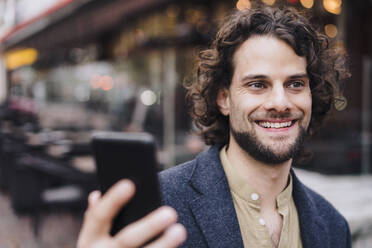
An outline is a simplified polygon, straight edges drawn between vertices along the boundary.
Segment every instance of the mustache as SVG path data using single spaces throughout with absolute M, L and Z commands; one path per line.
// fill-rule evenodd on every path
M 268 111 L 270 112 L 260 113 L 254 113 L 248 118 L 256 120 L 273 119 L 299 119 L 303 118 L 303 113 L 299 112 L 284 112 Z

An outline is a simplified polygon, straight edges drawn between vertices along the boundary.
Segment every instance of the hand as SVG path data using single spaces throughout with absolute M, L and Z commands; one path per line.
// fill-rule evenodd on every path
M 145 243 L 147 248 L 171 248 L 179 246 L 186 238 L 186 230 L 181 224 L 177 224 L 177 213 L 173 208 L 165 206 L 158 208 L 143 218 L 126 226 L 114 236 L 110 235 L 111 224 L 114 218 L 122 206 L 126 204 L 135 193 L 135 186 L 130 180 L 122 180 L 109 189 L 103 197 L 100 192 L 95 191 L 90 194 L 88 200 L 88 207 L 84 217 L 82 228 L 79 235 L 77 248 L 128 248 L 143 247 Z M 162 233 L 160 237 L 148 244 L 147 242 Z

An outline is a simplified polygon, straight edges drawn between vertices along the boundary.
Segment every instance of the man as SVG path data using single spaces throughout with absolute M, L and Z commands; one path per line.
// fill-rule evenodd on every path
M 195 160 L 162 172 L 160 178 L 164 203 L 172 207 L 163 207 L 141 220 L 124 228 L 117 236 L 108 236 L 111 221 L 118 209 L 129 200 L 134 193 L 134 185 L 126 180 L 114 186 L 102 199 L 96 191 L 90 196 L 89 205 L 79 240 L 79 247 L 139 247 L 164 230 L 164 234 L 145 247 L 176 247 L 186 239 L 181 247 L 317 247 L 351 247 L 351 239 L 347 222 L 328 202 L 302 184 L 290 168 L 294 158 L 299 159 L 304 156 L 302 149 L 303 140 L 317 129 L 330 109 L 335 95 L 339 93 L 339 80 L 347 74 L 337 53 L 328 48 L 327 38 L 315 31 L 305 19 L 293 11 L 267 8 L 239 11 L 231 15 L 220 29 L 211 48 L 201 53 L 195 81 L 187 86 L 192 115 L 206 143 L 212 146 L 209 150 L 200 154 Z

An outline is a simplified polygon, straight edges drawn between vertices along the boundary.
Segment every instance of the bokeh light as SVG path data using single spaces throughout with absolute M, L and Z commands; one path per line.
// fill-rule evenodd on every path
M 326 35 L 331 38 L 335 38 L 337 35 L 338 31 L 337 27 L 333 24 L 327 24 L 326 26 L 325 24 L 324 30 Z
M 342 5 L 342 0 L 323 0 L 323 5 L 325 9 L 326 10 L 331 13 L 337 15 L 341 13 Z
M 313 7 L 314 3 L 314 0 L 300 0 L 300 4 L 301 3 L 303 7 L 308 8 L 308 9 Z
M 144 90 L 140 96 L 141 101 L 144 105 L 149 106 L 153 105 L 157 100 L 157 97 L 155 93 L 151 90 L 145 90 L 145 92 Z
M 267 5 L 273 5 L 275 2 L 275 0 L 262 0 L 263 3 Z
M 100 85 L 103 90 L 107 91 L 112 89 L 114 84 L 114 82 L 112 78 L 113 77 L 111 77 L 107 75 L 106 75 L 102 77 L 101 77 L 100 81 Z
M 91 78 L 90 83 L 92 88 L 96 89 L 100 88 L 103 90 L 107 91 L 112 89 L 114 85 L 114 81 L 112 77 L 107 75 L 102 76 L 98 74 L 94 74 Z
M 249 9 L 251 8 L 251 4 L 250 0 L 239 0 L 236 5 L 236 8 L 240 10 Z

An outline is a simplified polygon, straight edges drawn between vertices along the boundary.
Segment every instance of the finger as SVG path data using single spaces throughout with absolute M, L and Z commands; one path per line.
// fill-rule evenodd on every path
M 110 225 L 112 221 L 123 205 L 127 203 L 131 199 L 135 192 L 135 188 L 134 183 L 129 180 L 125 179 L 120 181 L 113 186 L 101 197 L 101 201 L 98 203 L 94 209 L 94 212 L 100 221 L 107 224 L 108 222 Z
M 83 239 L 79 238 L 77 242 L 76 248 L 110 248 L 119 248 L 113 241 L 110 237 L 106 237 L 95 240 L 93 240 Z
M 83 225 L 81 232 L 82 235 L 86 235 L 88 237 L 96 237 L 102 235 L 107 235 L 109 232 L 113 218 L 114 218 L 122 206 L 129 201 L 132 196 L 134 195 L 135 189 L 134 183 L 128 180 L 122 180 L 117 183 L 113 186 L 99 199 L 95 202 L 95 196 L 92 197 L 91 201 L 93 202 L 92 207 L 89 207 L 85 215 Z
M 145 248 L 172 248 L 177 247 L 183 243 L 186 239 L 187 235 L 186 230 L 183 225 L 179 224 L 174 224 L 166 230 L 162 236 L 158 239 L 150 244 L 144 247 Z
M 94 207 L 96 203 L 100 200 L 101 196 L 101 193 L 100 192 L 96 190 L 96 191 L 91 192 L 88 197 L 88 208 L 90 208 Z
M 123 247 L 138 247 L 144 244 L 154 237 L 159 234 L 171 225 L 177 221 L 177 215 L 176 211 L 172 208 L 165 206 L 163 206 L 152 212 L 143 218 L 127 226 L 118 233 L 115 238 L 119 244 Z

